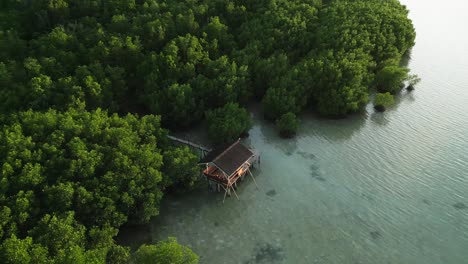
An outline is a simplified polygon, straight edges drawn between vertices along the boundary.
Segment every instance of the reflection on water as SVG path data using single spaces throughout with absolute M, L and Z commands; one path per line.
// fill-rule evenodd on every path
M 423 79 L 413 93 L 404 92 L 397 98 L 397 106 L 384 113 L 375 113 L 371 104 L 364 113 L 342 120 L 325 120 L 306 113 L 296 139 L 283 140 L 278 137 L 273 125 L 265 122 L 256 114 L 256 122 L 246 142 L 262 153 L 261 167 L 254 172 L 259 190 L 249 178 L 239 186 L 240 202 L 231 197 L 222 205 L 222 195 L 202 189 L 180 197 L 168 197 L 152 225 L 152 237 L 154 241 L 175 235 L 181 243 L 191 246 L 201 257 L 201 263 L 406 263 L 414 264 L 425 263 L 466 263 L 468 259 L 468 120 L 468 37 L 465 33 L 468 18 L 465 14 L 468 6 L 463 0 L 453 0 L 444 2 L 403 0 L 409 8 L 417 30 L 417 43 L 412 52 L 409 68 Z

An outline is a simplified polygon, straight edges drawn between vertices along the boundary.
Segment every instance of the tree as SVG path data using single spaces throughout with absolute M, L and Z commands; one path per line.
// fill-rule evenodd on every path
M 56 255 L 62 250 L 66 250 L 75 246 L 82 248 L 84 248 L 86 239 L 85 234 L 85 227 L 77 223 L 74 217 L 74 212 L 67 212 L 62 216 L 50 215 L 46 214 L 29 233 L 36 238 L 36 241 L 47 247 L 52 255 Z
M 71 107 L 90 111 L 99 108 L 124 114 L 130 111 L 145 114 L 160 114 L 165 126 L 174 129 L 186 129 L 203 118 L 203 113 L 231 102 L 246 104 L 253 95 L 264 102 L 265 116 L 273 121 L 288 112 L 299 113 L 310 104 L 325 116 L 341 116 L 358 111 L 365 103 L 368 93 L 367 89 L 377 72 L 384 68 L 389 60 L 397 63 L 414 43 L 415 31 L 406 8 L 396 0 L 332 1 L 324 5 L 318 0 L 283 0 L 250 2 L 246 1 L 161 1 L 156 4 L 152 1 L 98 0 L 75 2 L 67 0 L 38 0 L 30 3 L 26 1 L 8 1 L 0 13 L 5 30 L 0 33 L 0 98 L 2 110 L 7 112 L 30 109 L 44 111 L 51 108 L 63 111 Z M 324 70 L 323 79 L 314 70 Z M 322 61 L 333 66 L 314 65 Z M 334 58 L 324 58 L 330 51 Z M 326 85 L 325 79 L 334 85 Z M 385 91 L 396 92 L 384 87 Z M 353 74 L 352 67 L 358 67 Z
M 207 124 L 208 128 L 208 134 L 211 140 L 216 143 L 229 143 L 237 139 L 242 135 L 247 133 L 252 126 L 252 121 L 249 114 L 246 110 L 235 103 L 227 103 L 224 107 L 215 109 L 206 113 Z
M 253 42 L 259 42 L 261 51 L 260 56 L 264 58 L 268 57 L 278 50 L 282 50 L 295 59 L 309 52 L 315 40 L 315 29 L 318 18 L 318 8 L 320 5 L 318 1 L 306 1 L 296 0 L 292 1 L 281 0 L 277 1 L 259 1 L 250 9 L 252 13 L 249 20 L 242 24 L 238 31 L 238 36 L 241 47 Z
M 205 26 L 204 31 L 206 33 L 208 40 L 212 43 L 211 48 L 212 49 L 211 54 L 217 57 L 221 56 L 221 54 L 225 54 L 232 50 L 235 46 L 234 37 L 229 33 L 228 26 L 222 23 L 219 17 L 215 16 L 216 17 L 211 17 L 209 23 Z
M 40 245 L 33 243 L 32 237 L 27 237 L 24 239 L 20 239 L 13 235 L 11 237 L 6 239 L 0 246 L 0 258 L 2 259 L 2 263 L 9 264 L 30 264 L 45 264 L 50 263 L 47 250 L 46 248 Z
M 403 82 L 408 78 L 409 69 L 394 65 L 390 66 L 386 66 L 377 72 L 375 79 L 375 84 L 379 92 L 388 92 L 392 94 L 396 94 L 398 92 L 403 88 L 404 84 Z
M 284 87 L 275 87 L 269 89 L 265 95 L 262 101 L 262 106 L 264 113 L 266 119 L 270 120 L 274 120 L 278 118 L 284 114 L 289 112 L 296 113 L 300 112 L 302 106 L 298 103 L 298 99 L 292 90 L 288 90 Z
M 317 34 L 318 44 L 326 49 L 342 50 L 345 52 L 361 49 L 366 53 L 372 56 L 377 65 L 378 65 L 390 59 L 395 59 L 400 60 L 401 56 L 408 51 L 408 49 L 414 45 L 415 35 L 415 31 L 412 23 L 408 16 L 408 10 L 397 0 L 382 1 L 376 0 L 368 1 L 333 1 L 320 11 L 320 23 Z
M 359 50 L 347 53 L 335 52 L 330 50 L 320 55 L 311 64 L 312 72 L 314 72 L 313 83 L 314 86 L 312 94 L 313 100 L 319 113 L 326 116 L 341 117 L 347 114 L 359 111 L 368 102 L 368 84 L 371 77 L 368 72 L 368 68 L 372 63 L 368 55 Z
M 9 59 L 21 60 L 27 52 L 26 48 L 27 42 L 19 37 L 20 32 L 13 30 L 5 30 L 7 31 L 0 30 L 0 61 L 6 61 Z M 17 17 L 13 17 L 13 19 L 9 22 L 15 22 L 14 18 L 18 19 Z M 10 27 L 0 27 L 1 29 L 6 29 Z M 5 21 L 0 22 L 1 23 Z
M 285 138 L 289 138 L 293 137 L 296 133 L 298 126 L 298 120 L 295 114 L 290 112 L 287 113 L 281 116 L 281 118 L 276 121 L 276 125 L 279 130 L 281 136 Z
M 129 262 L 130 258 L 130 250 L 129 248 L 116 245 L 112 245 L 114 246 L 110 247 L 107 253 L 106 258 L 106 263 L 119 264 L 126 264 Z
M 393 95 L 388 92 L 384 93 L 380 93 L 376 94 L 374 105 L 375 109 L 380 112 L 382 112 L 386 110 L 386 108 L 394 103 L 394 99 Z
M 283 53 L 275 54 L 266 59 L 256 59 L 254 63 L 252 72 L 253 78 L 253 84 L 255 88 L 254 92 L 257 98 L 261 98 L 265 95 L 266 91 L 274 85 L 278 83 L 282 76 L 286 74 L 290 66 L 290 64 L 287 55 Z
M 167 149 L 166 130 L 161 129 L 159 116 L 146 116 L 141 118 L 131 115 L 120 117 L 101 110 L 90 112 L 71 109 L 65 112 L 50 110 L 46 112 L 21 112 L 10 116 L 0 132 L 0 162 L 2 166 L 0 202 L 4 205 L 0 212 L 0 225 L 3 231 L 2 236 L 22 238 L 27 235 L 32 239 L 31 245 L 36 244 L 47 249 L 47 255 L 57 263 L 103 263 L 106 257 L 108 248 L 114 244 L 113 239 L 121 225 L 129 221 L 137 223 L 146 222 L 153 216 L 157 215 L 164 187 L 161 170 L 163 165 L 162 148 Z M 4 261 L 15 261 L 15 256 L 8 253 L 8 258 Z M 108 257 L 117 257 L 115 252 Z M 190 163 L 194 157 L 188 155 Z M 173 155 L 175 159 L 180 155 Z
M 159 91 L 147 99 L 152 101 L 151 109 L 156 113 L 164 114 L 163 122 L 166 126 L 174 128 L 187 128 L 201 117 L 201 113 L 195 100 L 195 95 L 192 88 L 189 84 L 185 84 L 181 85 L 177 83 L 174 83 L 162 91 Z
M 408 10 L 396 0 L 385 1 L 372 0 L 368 1 L 333 1 L 320 12 L 320 24 L 317 31 L 317 38 L 322 51 L 331 50 L 335 55 L 344 54 L 335 59 L 335 63 L 328 62 L 324 64 L 325 68 L 333 74 L 325 77 L 331 85 L 323 89 L 317 89 L 320 95 L 315 94 L 311 99 L 317 102 L 318 109 L 322 114 L 331 115 L 341 115 L 361 109 L 367 100 L 367 89 L 374 77 L 372 72 L 377 72 L 374 83 L 380 92 L 389 92 L 394 94 L 400 90 L 402 82 L 406 79 L 407 70 L 397 66 L 402 56 L 414 45 L 415 31 L 411 21 L 408 17 Z M 355 74 L 347 74 L 354 69 L 346 67 L 345 64 L 358 66 Z M 346 61 L 349 54 L 361 58 L 359 62 L 353 60 Z
M 16 225 L 13 220 L 11 214 L 11 209 L 7 206 L 3 206 L 0 210 L 0 238 L 7 237 L 8 237 L 13 234 L 16 233 Z
M 161 241 L 154 245 L 142 245 L 135 253 L 133 257 L 135 263 L 144 264 L 151 264 L 155 263 L 162 264 L 197 264 L 199 260 L 198 256 L 194 253 L 187 247 L 178 244 L 176 239 L 170 236 L 167 241 Z
M 419 75 L 414 74 L 410 74 L 407 79 L 408 85 L 406 89 L 409 91 L 413 91 L 415 88 L 416 84 L 418 84 L 421 80 L 421 78 L 417 76 Z
M 198 165 L 198 159 L 197 155 L 192 152 L 187 146 L 183 146 L 185 147 L 169 148 L 163 152 L 164 162 L 163 169 L 162 167 L 164 182 L 166 187 L 170 187 L 176 190 L 189 190 L 194 187 L 194 185 L 198 179 L 200 171 Z

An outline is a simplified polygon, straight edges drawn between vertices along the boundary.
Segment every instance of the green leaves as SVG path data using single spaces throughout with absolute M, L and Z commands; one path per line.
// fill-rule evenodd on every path
M 421 81 L 421 79 L 418 75 L 414 74 L 409 74 L 406 80 L 408 83 L 407 90 L 410 91 L 414 90 L 416 85 Z
M 349 113 L 356 112 L 368 102 L 368 85 L 367 81 L 368 75 L 367 68 L 370 63 L 368 57 L 361 53 L 334 53 L 330 51 L 318 57 L 320 58 L 313 64 L 315 75 L 314 81 L 315 87 L 313 94 L 319 113 L 330 116 L 343 116 Z
M 321 24 L 318 31 L 318 38 L 321 46 L 335 50 L 344 49 L 345 52 L 361 49 L 372 56 L 375 61 L 379 64 L 389 59 L 400 58 L 410 47 L 414 45 L 415 33 L 411 20 L 407 16 L 408 12 L 405 7 L 395 0 L 385 1 L 334 1 L 327 7 L 323 9 L 320 15 Z
M 67 182 L 65 183 L 59 183 L 55 185 L 51 186 L 46 186 L 44 189 L 45 200 L 45 204 L 49 209 L 50 211 L 54 212 L 62 212 L 70 210 L 73 203 L 74 193 L 74 188 L 72 182 Z
M 4 241 L 0 247 L 0 257 L 3 263 L 8 264 L 16 264 L 21 263 L 30 264 L 43 264 L 50 263 L 50 260 L 48 258 L 48 253 L 46 248 L 40 245 L 33 243 L 32 237 L 27 237 L 24 239 L 19 239 L 14 235 Z
M 388 92 L 384 93 L 377 93 L 375 98 L 374 105 L 375 109 L 380 112 L 381 112 L 385 111 L 387 107 L 392 105 L 393 103 L 394 105 L 394 99 L 393 95 Z
M 151 264 L 155 263 L 162 264 L 195 264 L 199 262 L 199 257 L 195 254 L 187 247 L 178 244 L 176 238 L 171 237 L 166 241 L 161 241 L 154 245 L 143 245 L 135 252 L 134 257 L 134 262 L 141 264 Z
M 189 190 L 194 187 L 195 182 L 199 179 L 200 169 L 197 165 L 198 161 L 198 156 L 191 151 L 186 145 L 185 147 L 171 148 L 163 152 L 164 161 L 163 170 L 163 175 L 165 186 L 170 187 L 177 191 L 182 191 Z
M 119 264 L 127 264 L 130 258 L 130 249 L 122 246 L 115 245 L 111 247 L 107 253 L 106 258 L 106 263 Z
M 276 121 L 276 125 L 278 128 L 282 137 L 288 138 L 293 137 L 296 133 L 298 126 L 299 121 L 294 113 L 289 112 L 281 116 L 281 118 Z
M 319 1 L 263 1 L 255 3 L 211 1 L 192 2 L 114 1 L 88 1 L 72 4 L 66 0 L 35 1 L 34 5 L 27 6 L 23 3 L 7 4 L 7 8 L 39 18 L 34 25 L 22 20 L 20 28 L 28 32 L 3 31 L 0 46 L 9 52 L 0 56 L 0 85 L 0 99 L 5 102 L 5 109 L 23 109 L 47 110 L 49 106 L 62 111 L 70 107 L 91 110 L 101 107 L 113 112 L 132 111 L 161 114 L 164 124 L 172 128 L 185 128 L 201 119 L 205 111 L 223 106 L 227 102 L 245 103 L 254 94 L 260 101 L 269 89 L 274 89 L 265 100 L 279 105 L 280 100 L 272 100 L 272 94 L 287 94 L 296 101 L 297 109 L 289 108 L 279 113 L 302 111 L 308 105 L 315 106 L 323 115 L 340 115 L 360 109 L 365 98 L 355 85 L 343 85 L 352 78 L 346 75 L 341 85 L 334 85 L 321 96 L 313 92 L 320 78 L 311 78 L 304 74 L 316 75 L 303 67 L 305 62 L 323 60 L 320 55 L 331 51 L 335 54 L 364 54 L 371 57 L 353 64 L 367 64 L 367 72 L 358 70 L 365 86 L 373 79 L 373 72 L 389 59 L 398 60 L 414 43 L 415 35 L 413 26 L 407 15 L 409 11 L 397 1 L 333 1 L 323 7 Z M 340 70 L 327 69 L 341 79 L 339 72 L 346 71 L 348 62 L 337 62 Z M 319 98 L 333 96 L 331 106 Z M 27 43 L 30 48 L 17 54 L 13 48 L 25 49 Z M 19 37 L 24 35 L 31 37 L 24 41 Z M 277 118 L 279 114 L 265 114 Z M 19 63 L 10 63 L 11 58 Z
M 287 1 L 282 0 L 278 1 L 269 1 L 265 3 L 262 2 L 258 3 L 256 8 L 251 9 L 252 13 L 250 19 L 239 28 L 239 41 L 242 47 L 251 43 L 257 41 L 261 44 L 261 48 L 260 56 L 267 57 L 278 51 L 283 51 L 295 59 L 299 58 L 310 50 L 314 41 L 314 33 L 318 17 L 318 3 L 314 1 Z
M 50 215 L 46 214 L 29 233 L 38 239 L 37 241 L 48 248 L 50 253 L 54 255 L 58 253 L 61 250 L 67 249 L 75 246 L 84 247 L 85 243 L 85 227 L 77 223 L 74 218 L 74 213 L 68 212 L 62 216 Z
M 21 235 L 27 232 L 33 238 L 34 242 L 46 246 L 50 255 L 59 261 L 69 261 L 76 258 L 86 263 L 92 258 L 104 259 L 105 255 L 84 251 L 84 247 L 105 248 L 113 244 L 112 238 L 117 234 L 116 229 L 129 220 L 136 223 L 146 222 L 158 213 L 159 202 L 162 198 L 163 178 L 161 171 L 163 160 L 159 147 L 166 146 L 166 131 L 160 129 L 160 117 L 148 116 L 140 119 L 132 115 L 121 117 L 99 110 L 91 112 L 71 110 L 62 113 L 50 110 L 43 113 L 30 111 L 18 113 L 9 120 L 0 133 L 0 163 L 3 164 L 1 181 L 2 195 L 0 199 L 5 206 L 0 212 L 0 225 L 2 229 L 2 235 Z M 193 157 L 189 156 L 189 160 L 185 161 L 186 166 L 193 163 Z
M 252 121 L 248 112 L 243 108 L 239 107 L 239 105 L 235 103 L 227 103 L 224 107 L 213 110 L 206 113 L 206 117 L 208 126 L 208 134 L 211 140 L 216 143 L 230 143 L 239 138 L 243 134 L 248 133 L 248 131 L 252 126 Z
M 264 113 L 266 118 L 270 120 L 274 120 L 278 118 L 284 114 L 289 112 L 296 113 L 300 112 L 302 109 L 298 103 L 298 99 L 295 95 L 294 92 L 289 90 L 285 87 L 279 87 L 277 88 L 270 88 L 267 92 L 263 99 L 262 104 Z
M 377 72 L 375 79 L 375 85 L 379 92 L 388 92 L 392 94 L 395 94 L 401 90 L 404 86 L 404 82 L 408 77 L 409 69 L 405 68 L 395 65 L 386 66 Z

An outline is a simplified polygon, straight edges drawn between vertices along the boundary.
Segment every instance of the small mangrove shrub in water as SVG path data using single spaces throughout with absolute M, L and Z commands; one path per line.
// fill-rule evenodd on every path
M 294 136 L 296 134 L 299 122 L 295 114 L 291 112 L 287 112 L 289 113 L 284 114 L 276 121 L 276 125 L 279 130 L 280 136 L 284 138 L 290 138 Z
M 421 79 L 418 75 L 414 74 L 412 74 L 407 77 L 408 85 L 406 88 L 408 91 L 413 91 L 415 88 L 416 84 L 420 82 L 421 80 Z
M 374 105 L 374 107 L 377 111 L 382 112 L 386 110 L 386 106 L 387 107 L 393 104 L 394 104 L 394 99 L 393 95 L 388 92 L 384 93 L 378 93 L 375 98 Z

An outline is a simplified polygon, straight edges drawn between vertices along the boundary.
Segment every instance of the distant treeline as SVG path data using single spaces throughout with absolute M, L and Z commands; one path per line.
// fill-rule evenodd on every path
M 128 249 L 115 244 L 113 239 L 121 225 L 128 222 L 143 223 L 158 214 L 159 203 L 166 189 L 189 189 L 197 178 L 196 156 L 185 148 L 174 148 L 166 141 L 166 129 L 184 129 L 207 119 L 209 134 L 215 142 L 228 141 L 247 131 L 252 124 L 242 106 L 253 100 L 261 101 L 265 117 L 278 123 L 285 135 L 292 135 L 297 125 L 296 115 L 307 109 L 312 109 L 325 116 L 340 117 L 360 110 L 368 102 L 369 90 L 397 93 L 409 71 L 399 66 L 400 59 L 414 44 L 415 32 L 406 8 L 396 0 L 334 1 L 325 4 L 318 0 L 36 0 L 3 0 L 0 4 L 0 103 L 1 120 L 0 143 L 0 259 L 7 263 L 125 263 L 131 259 L 141 262 L 156 258 L 156 263 L 197 263 L 197 257 L 173 240 L 142 248 L 137 256 L 130 256 Z

